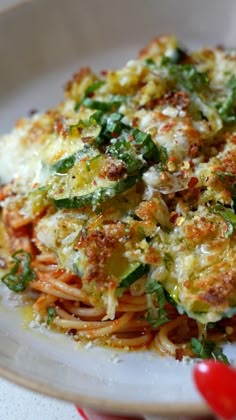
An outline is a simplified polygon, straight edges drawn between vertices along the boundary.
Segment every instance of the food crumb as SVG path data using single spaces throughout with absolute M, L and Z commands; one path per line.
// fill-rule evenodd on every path
M 90 342 L 86 343 L 85 348 L 87 350 L 89 350 L 93 345 L 92 341 L 88 341 Z
M 181 362 L 187 365 L 192 365 L 196 363 L 196 360 L 192 358 L 191 358 L 188 356 L 183 356 L 182 360 Z
M 118 356 L 118 355 L 114 353 L 111 357 L 110 359 L 111 363 L 112 361 L 114 364 L 119 363 L 123 360 Z

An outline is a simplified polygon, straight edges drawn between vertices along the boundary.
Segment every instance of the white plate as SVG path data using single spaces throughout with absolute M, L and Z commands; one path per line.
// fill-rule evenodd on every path
M 1 66 L 0 89 L 0 132 L 7 132 L 18 117 L 25 115 L 32 109 L 41 110 L 56 103 L 62 96 L 61 88 L 66 80 L 81 66 L 88 65 L 98 70 L 124 64 L 128 58 L 135 57 L 139 49 L 154 36 L 164 33 L 175 33 L 187 45 L 215 44 L 224 43 L 230 46 L 235 42 L 233 0 L 200 0 L 196 1 L 184 0 L 120 0 L 116 2 L 108 0 L 38 0 L 14 9 L 0 16 L 0 48 Z M 207 409 L 195 389 L 191 377 L 192 366 L 145 352 L 124 353 L 102 348 L 79 348 L 66 336 L 46 334 L 40 330 L 24 328 L 18 310 L 0 308 L 0 375 L 35 390 L 84 405 L 89 405 L 105 410 L 120 412 L 156 414 L 205 413 Z

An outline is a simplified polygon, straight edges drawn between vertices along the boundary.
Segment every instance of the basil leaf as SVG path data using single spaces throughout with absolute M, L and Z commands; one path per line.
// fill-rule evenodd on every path
M 167 313 L 164 307 L 167 301 L 164 289 L 162 285 L 158 282 L 154 280 L 147 284 L 146 289 L 147 294 L 155 295 L 155 299 L 158 305 L 158 307 L 157 308 L 153 307 L 148 308 L 148 313 L 146 319 L 151 325 L 153 328 L 157 328 L 162 325 L 168 322 L 169 318 L 167 317 Z
M 89 121 L 91 123 L 95 121 L 96 123 L 100 124 L 101 122 L 102 116 L 105 114 L 101 111 L 97 111 L 95 112 L 90 116 Z
M 137 128 L 132 130 L 132 134 L 134 137 L 134 143 L 139 153 L 141 153 L 145 159 L 149 160 L 153 160 L 154 164 L 159 162 L 159 152 L 158 148 L 155 143 L 154 143 L 150 134 L 144 133 L 138 129 Z
M 67 132 L 70 134 L 71 133 L 73 129 L 82 130 L 85 128 L 88 128 L 95 123 L 97 123 L 93 116 L 95 114 L 92 114 L 89 119 L 81 120 L 80 120 L 75 124 L 71 125 L 67 128 Z
M 222 119 L 225 123 L 232 123 L 236 122 L 236 76 L 233 75 L 228 81 L 226 85 L 228 89 L 228 95 L 225 101 L 221 104 L 217 106 L 218 110 L 219 113 Z
M 170 58 L 172 63 L 175 64 L 179 64 L 187 58 L 188 58 L 188 56 L 187 52 L 183 49 L 179 47 L 178 47 L 174 49 Z
M 98 80 L 86 88 L 83 99 L 76 103 L 75 108 L 74 106 L 74 111 L 78 111 L 82 103 L 83 103 L 87 96 L 88 96 L 100 88 L 100 87 L 106 82 L 102 80 Z
M 146 317 L 146 321 L 153 327 L 151 328 L 157 328 L 166 323 L 170 320 L 169 319 L 166 315 L 166 311 L 162 310 L 160 310 L 158 311 L 153 308 L 148 308 L 148 312 Z
M 10 271 L 2 277 L 1 281 L 11 290 L 17 293 L 24 291 L 27 287 L 30 281 L 34 280 L 36 277 L 34 270 L 30 266 L 32 259 L 31 254 L 23 250 L 17 250 L 12 256 L 12 263 L 13 265 Z
M 86 107 L 93 109 L 99 110 L 104 112 L 113 111 L 119 107 L 127 98 L 127 97 L 119 95 L 115 95 L 111 96 L 110 101 L 105 102 L 92 99 L 93 98 L 86 97 L 79 103 L 79 107 L 82 104 Z M 74 110 L 78 110 L 77 104 Z
M 233 233 L 233 231 L 236 227 L 236 215 L 233 210 L 229 209 L 225 209 L 224 207 L 219 204 L 216 204 L 216 205 L 213 211 L 214 211 L 214 213 L 221 215 L 222 218 L 226 221 L 228 225 L 228 229 L 225 236 L 228 237 Z
M 151 58 L 148 58 L 144 60 L 145 65 L 150 68 L 152 68 L 156 66 L 156 65 L 155 61 Z
M 155 166 L 162 170 L 165 170 L 168 159 L 168 155 L 167 150 L 164 146 L 159 146 L 158 149 L 158 156 L 157 161 L 158 159 L 158 165 Z
M 100 133 L 97 137 L 94 142 L 97 147 L 101 146 L 101 145 L 109 143 L 111 139 L 112 138 L 113 138 L 115 134 L 116 136 L 121 134 L 121 133 L 125 128 L 129 128 L 129 126 L 126 126 L 123 122 L 122 124 L 121 120 L 124 116 L 124 115 L 117 112 L 113 112 L 115 113 L 108 114 L 96 115 L 98 123 L 101 125 L 101 129 Z M 97 114 L 102 111 L 96 111 L 98 112 L 94 114 Z
M 224 182 L 227 178 L 228 177 L 232 178 L 236 178 L 236 174 L 230 172 L 224 171 L 226 172 L 222 171 L 215 171 L 214 173 L 218 176 L 221 181 Z
M 106 137 L 112 137 L 115 135 L 117 136 L 121 134 L 122 130 L 126 128 L 127 126 L 121 122 L 121 120 L 123 117 L 123 115 L 119 113 L 116 112 L 109 115 L 104 122 L 103 126 L 103 130 L 102 135 Z
M 191 92 L 201 91 L 209 87 L 209 81 L 207 73 L 203 72 L 199 72 L 193 64 L 185 64 L 181 65 L 177 64 L 173 64 L 173 63 L 169 57 L 164 57 L 162 61 L 162 66 L 166 67 L 168 71 L 168 76 L 173 83 L 179 87 Z
M 49 307 L 47 308 L 48 316 L 46 322 L 47 325 L 50 325 L 55 317 L 56 315 L 56 311 L 54 307 Z
M 207 353 L 203 345 L 199 340 L 194 337 L 195 338 L 191 338 L 190 345 L 192 352 L 201 358 L 208 358 L 208 351 Z
M 106 153 L 121 160 L 125 163 L 127 172 L 128 174 L 132 174 L 146 167 L 147 165 L 147 161 L 151 161 L 154 163 L 159 163 L 164 164 L 167 159 L 167 152 L 165 148 L 161 146 L 159 147 L 154 143 L 150 134 L 143 132 L 137 128 L 133 129 L 133 128 L 126 125 L 123 125 L 119 128 L 123 130 L 120 136 L 114 140 L 114 142 L 106 148 Z M 102 133 L 107 134 L 107 129 Z M 118 124 L 122 124 L 120 120 Z
M 125 163 L 126 167 L 127 174 L 131 175 L 137 172 L 142 169 L 145 163 L 145 162 L 142 158 L 142 156 L 138 156 L 136 152 L 136 150 L 133 143 L 128 139 L 128 133 L 127 133 L 126 137 L 124 134 L 115 140 L 115 142 L 106 148 L 106 153 L 109 154 L 114 157 L 121 160 Z
M 166 56 L 166 55 L 163 56 L 161 62 L 161 66 L 165 66 L 177 64 L 181 64 L 181 62 L 185 60 L 188 56 L 188 54 L 182 49 L 178 47 L 174 49 L 171 55 Z
M 97 90 L 103 85 L 105 84 L 105 81 L 101 80 L 98 80 L 96 81 L 92 84 L 86 88 L 85 92 L 85 96 L 87 96 Z
M 231 195 L 233 203 L 233 209 L 236 213 L 236 173 L 229 172 L 225 171 L 214 171 L 215 175 L 217 175 L 222 183 L 224 183 L 224 188 L 231 192 Z
M 212 341 L 207 341 L 203 335 L 201 340 L 196 339 L 198 338 L 192 338 L 190 342 L 190 345 L 191 349 L 195 355 L 202 359 L 207 359 L 211 358 L 212 359 L 219 360 L 227 364 L 229 364 L 229 362 L 226 356 L 223 352 L 221 348 L 216 345 L 217 344 Z
M 88 108 L 92 109 L 96 109 L 104 112 L 111 111 L 114 104 L 111 102 L 104 102 L 92 99 L 93 98 L 86 97 L 82 102 L 83 105 Z
M 209 81 L 206 73 L 202 73 L 198 71 L 197 70 L 195 66 L 191 64 L 186 64 L 182 66 L 173 66 L 170 70 L 170 74 L 177 82 L 177 83 L 181 85 L 191 92 L 198 91 L 200 91 L 208 86 Z

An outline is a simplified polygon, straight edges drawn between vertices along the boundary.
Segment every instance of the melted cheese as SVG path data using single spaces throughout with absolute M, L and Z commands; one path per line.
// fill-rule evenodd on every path
M 223 216 L 235 206 L 236 164 L 236 123 L 226 124 L 219 110 L 231 93 L 227 82 L 236 75 L 236 52 L 214 48 L 201 50 L 184 56 L 182 63 L 172 64 L 172 72 L 163 59 L 175 60 L 177 42 L 174 37 L 161 37 L 148 45 L 136 60 L 129 61 L 126 66 L 116 71 L 108 71 L 102 79 L 101 84 L 93 85 L 100 78 L 85 67 L 67 84 L 65 101 L 56 108 L 29 119 L 19 120 L 11 134 L 4 136 L 0 143 L 0 179 L 2 185 L 11 183 L 2 203 L 6 213 L 14 212 L 20 216 L 34 222 L 34 241 L 39 250 L 49 250 L 54 253 L 60 266 L 70 271 L 77 270 L 81 276 L 83 286 L 95 305 L 106 305 L 107 317 L 113 319 L 117 304 L 115 289 L 119 282 L 112 265 L 115 255 L 122 253 L 120 260 L 128 260 L 131 265 L 137 262 L 150 265 L 150 277 L 161 283 L 173 297 L 178 305 L 191 316 L 203 322 L 216 321 L 226 314 L 235 313 L 236 299 L 236 279 L 235 258 L 236 244 L 235 223 Z M 158 151 L 164 153 L 159 162 L 153 156 L 146 158 L 140 145 L 136 157 L 139 166 L 135 173 L 139 179 L 136 185 L 114 197 L 109 192 L 108 187 L 128 178 L 129 152 L 134 150 L 134 128 L 150 136 Z M 112 124 L 111 114 L 122 113 L 119 123 L 123 125 L 125 148 L 118 157 L 109 152 L 108 146 L 117 147 L 120 130 L 114 124 L 114 131 L 106 131 L 103 118 L 107 118 L 106 125 Z M 88 158 L 75 159 L 71 166 L 56 174 L 54 164 L 75 154 L 85 147 L 93 151 L 91 157 L 100 156 L 90 165 Z M 71 210 L 63 209 L 58 210 L 53 201 L 61 197 L 70 199 L 82 195 L 88 196 L 86 207 Z M 92 208 L 88 198 L 98 189 L 99 206 Z M 89 118 L 100 108 L 103 116 L 96 121 Z M 86 98 L 95 102 L 91 108 L 82 102 Z M 208 82 L 201 81 L 206 77 L 201 72 L 207 72 Z M 103 193 L 107 200 L 102 201 Z

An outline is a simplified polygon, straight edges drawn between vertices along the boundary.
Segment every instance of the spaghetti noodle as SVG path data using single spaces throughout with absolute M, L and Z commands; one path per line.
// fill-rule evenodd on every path
M 55 109 L 18 121 L 13 132 L 1 140 L 0 161 L 2 220 L 8 240 L 8 261 L 2 280 L 13 292 L 35 291 L 34 311 L 47 326 L 64 332 L 83 342 L 92 340 L 110 346 L 133 349 L 142 347 L 155 348 L 160 352 L 181 359 L 185 356 L 212 357 L 227 361 L 218 345 L 228 340 L 235 340 L 236 284 L 235 254 L 236 248 L 236 217 L 235 213 L 236 193 L 236 77 L 236 53 L 219 48 L 210 48 L 191 53 L 181 49 L 172 36 L 155 39 L 140 54 L 139 59 L 128 62 L 124 68 L 116 71 L 104 71 L 98 76 L 87 68 L 81 70 L 66 86 L 66 100 Z

